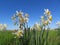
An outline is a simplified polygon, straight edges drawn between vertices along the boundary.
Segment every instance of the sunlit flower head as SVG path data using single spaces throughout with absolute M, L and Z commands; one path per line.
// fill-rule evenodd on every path
M 24 23 L 25 22 L 24 18 L 20 18 L 20 23 Z
M 21 37 L 22 37 L 24 32 L 22 31 L 24 30 L 18 30 L 16 34 L 16 36 L 20 38 Z
M 47 22 L 48 20 L 49 24 L 52 22 L 52 21 L 48 19 Z
M 52 20 L 52 16 L 50 14 L 49 19 L 51 22 Z
M 49 23 L 46 19 L 45 24 L 46 25 L 50 24 Z
M 24 21 L 27 22 L 28 22 L 29 19 L 28 18 L 24 18 Z
M 48 10 L 50 9 L 44 9 L 45 13 L 44 11 L 44 14 L 49 15 L 52 13 Z
M 23 12 L 21 10 L 20 12 L 16 11 L 17 14 L 16 15 L 21 18 L 22 18 Z
M 41 29 L 40 24 L 36 23 L 34 26 L 34 30 L 35 29 L 40 31 Z
M 7 28 L 7 24 L 0 24 L 0 30 L 5 30 Z

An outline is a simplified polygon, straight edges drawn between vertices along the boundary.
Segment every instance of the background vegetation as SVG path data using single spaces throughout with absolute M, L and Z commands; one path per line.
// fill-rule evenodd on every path
M 29 30 L 25 30 L 24 36 L 20 38 L 14 38 L 16 36 L 12 34 L 13 31 L 8 31 L 7 29 L 6 31 L 0 31 L 0 45 L 40 45 L 41 44 L 41 45 L 60 45 L 60 29 L 57 30 L 49 30 L 49 33 L 48 33 L 47 44 L 45 44 L 46 42 L 45 42 L 46 38 L 45 37 L 46 37 L 46 32 L 47 30 L 44 32 L 43 38 L 41 38 L 41 31 L 38 31 L 38 30 L 30 30 L 30 29 Z M 41 40 L 43 40 L 44 42 L 41 42 Z M 44 44 L 41 43 L 44 43 Z M 40 39 L 42 39 L 40 40 Z

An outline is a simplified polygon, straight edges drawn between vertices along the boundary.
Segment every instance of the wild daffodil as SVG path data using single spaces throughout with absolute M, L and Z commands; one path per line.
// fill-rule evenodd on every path
M 46 15 L 50 15 L 52 13 L 48 10 L 50 9 L 44 9 L 45 12 L 43 13 Z
M 50 15 L 48 19 L 51 21 L 52 21 L 52 16 Z
M 49 23 L 46 19 L 45 24 L 46 25 L 50 24 Z
M 19 30 L 18 32 L 17 30 L 16 36 L 20 38 L 21 37 L 22 37 L 24 32 L 22 31 L 24 30 Z

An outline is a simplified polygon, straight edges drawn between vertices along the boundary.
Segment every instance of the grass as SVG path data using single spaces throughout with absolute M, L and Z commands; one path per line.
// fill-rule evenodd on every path
M 29 45 L 40 45 L 40 37 L 39 39 L 40 35 L 40 32 L 36 30 L 34 31 L 35 30 L 28 32 L 30 31 L 26 31 L 26 33 L 24 33 L 24 37 L 19 40 L 18 38 L 14 39 L 14 34 L 13 36 L 11 31 L 0 31 L 0 45 L 27 45 L 25 44 Z M 48 34 L 48 40 L 47 38 L 48 45 L 60 45 L 60 35 L 58 35 L 58 31 L 50 30 Z M 46 31 L 45 30 L 44 35 L 43 39 L 44 39 L 46 35 Z M 24 44 L 22 44 L 23 42 Z
M 0 31 L 0 45 L 6 45 L 10 43 L 14 36 L 10 33 L 12 32 L 6 31 Z

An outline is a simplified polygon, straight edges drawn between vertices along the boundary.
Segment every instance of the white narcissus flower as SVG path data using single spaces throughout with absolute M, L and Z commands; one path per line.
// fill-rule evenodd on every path
M 22 17 L 24 18 L 20 18 L 20 23 L 24 23 L 28 22 L 28 20 L 30 19 L 26 18 Z
M 15 23 L 14 24 L 16 25 L 16 24 L 19 24 L 19 28 L 21 28 L 21 26 L 23 26 L 22 31 L 24 27 L 24 25 L 27 25 L 27 22 L 28 22 L 28 14 L 27 13 L 25 14 L 22 11 L 19 11 L 20 12 L 16 11 L 15 17 L 14 16 L 12 18 Z M 17 18 L 18 18 L 18 21 L 17 21 Z M 17 23 L 15 21 L 17 21 Z M 16 19 L 16 20 L 15 20 Z M 26 24 L 25 24 L 26 23 Z
M 36 23 L 34 26 L 34 28 L 38 30 L 39 32 L 41 29 L 40 24 Z
M 20 23 L 24 23 L 25 21 L 24 22 L 24 17 L 22 18 L 20 18 Z
M 18 38 L 16 37 L 20 38 L 23 37 L 24 31 L 23 30 L 19 30 L 16 32 L 11 34 L 16 35 L 14 38 Z
M 28 18 L 24 18 L 25 22 L 28 22 L 29 19 Z
M 50 9 L 44 9 L 45 12 L 44 13 L 46 17 L 41 17 L 42 22 L 45 26 L 46 25 L 50 24 L 52 20 L 52 16 L 49 10 Z
M 40 25 L 37 25 L 37 26 L 38 31 L 42 30 L 41 29 Z
M 48 19 L 47 21 L 48 21 L 50 25 L 51 21 L 51 20 Z
M 49 11 L 49 9 L 44 9 L 44 10 L 47 14 Z
M 22 31 L 24 30 L 19 30 L 16 32 L 16 36 L 20 38 L 21 37 L 22 37 L 24 32 Z
M 46 24 L 44 25 L 48 25 L 49 23 L 47 19 L 44 23 Z
M 48 19 L 51 21 L 52 21 L 52 16 L 50 15 Z
M 44 14 L 49 15 L 52 13 L 48 10 L 50 9 L 44 9 L 45 13 L 44 11 Z
M 21 10 L 20 12 L 16 11 L 16 15 L 21 18 L 22 18 L 23 12 Z
M 22 11 L 21 9 L 19 13 L 23 15 L 24 13 Z
M 1 30 L 5 30 L 7 28 L 7 24 L 0 24 L 0 28 Z

